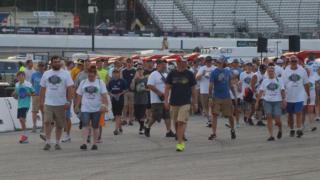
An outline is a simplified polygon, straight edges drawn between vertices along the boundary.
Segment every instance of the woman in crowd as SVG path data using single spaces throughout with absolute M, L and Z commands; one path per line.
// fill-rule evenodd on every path
M 82 122 L 83 139 L 83 143 L 80 147 L 80 149 L 85 150 L 87 149 L 87 138 L 89 133 L 90 124 L 93 130 L 93 144 L 91 150 L 98 150 L 97 144 L 99 125 L 99 121 L 101 114 L 107 111 L 107 103 L 108 105 L 107 96 L 107 91 L 105 83 L 101 80 L 97 78 L 97 72 L 96 67 L 92 66 L 88 70 L 88 78 L 82 81 L 81 82 L 76 92 L 77 96 L 75 106 L 75 111 L 79 113 L 79 107 L 81 102 L 81 114 L 80 119 Z
M 281 79 L 277 78 L 275 74 L 275 69 L 274 64 L 269 64 L 267 72 L 268 76 L 263 81 L 259 89 L 259 92 L 257 96 L 257 100 L 255 106 L 257 109 L 259 106 L 259 100 L 261 99 L 265 100 L 263 102 L 264 111 L 267 118 L 267 124 L 269 135 L 268 141 L 274 141 L 275 139 L 273 135 L 273 121 L 274 119 L 279 129 L 278 132 L 277 137 L 279 140 L 282 136 L 282 126 L 280 118 L 281 118 L 282 110 L 280 110 L 286 108 L 285 91 L 284 84 Z

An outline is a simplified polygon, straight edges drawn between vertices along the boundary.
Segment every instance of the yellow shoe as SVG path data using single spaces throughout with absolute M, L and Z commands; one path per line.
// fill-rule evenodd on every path
M 185 147 L 185 144 L 184 143 L 178 144 L 180 143 L 176 144 L 176 151 L 180 152 L 184 151 Z

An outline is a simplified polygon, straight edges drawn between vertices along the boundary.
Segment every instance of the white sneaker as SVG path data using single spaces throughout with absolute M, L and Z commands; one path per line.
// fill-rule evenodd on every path
M 62 142 L 64 143 L 71 142 L 71 137 L 69 135 L 65 135 L 61 141 Z

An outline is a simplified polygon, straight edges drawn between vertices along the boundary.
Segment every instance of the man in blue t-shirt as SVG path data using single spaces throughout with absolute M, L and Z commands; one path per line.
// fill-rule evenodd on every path
M 31 82 L 32 86 L 35 91 L 35 95 L 32 98 L 32 111 L 33 127 L 32 132 L 36 133 L 34 132 L 36 132 L 37 125 L 36 127 L 37 115 L 40 109 L 40 100 L 39 96 L 40 90 L 40 81 L 42 77 L 45 70 L 45 63 L 41 62 L 39 62 L 37 68 L 38 66 L 38 70 L 34 72 L 31 76 Z M 43 113 L 41 110 L 41 112 L 43 118 Z M 43 132 L 43 129 L 42 130 Z
M 212 129 L 213 133 L 210 135 L 209 140 L 212 140 L 216 138 L 217 119 L 220 113 L 225 117 L 229 118 L 230 128 L 231 126 L 231 138 L 234 139 L 236 138 L 235 130 L 234 130 L 233 107 L 232 101 L 230 93 L 231 90 L 235 98 L 236 97 L 234 88 L 231 85 L 231 71 L 224 67 L 226 66 L 226 62 L 225 58 L 222 57 L 217 60 L 217 68 L 211 73 L 210 78 L 209 92 L 211 92 L 210 97 L 210 105 L 213 106 L 212 109 Z

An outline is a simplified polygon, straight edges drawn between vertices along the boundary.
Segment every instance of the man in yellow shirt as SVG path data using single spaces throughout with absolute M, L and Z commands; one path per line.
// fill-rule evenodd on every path
M 84 60 L 80 59 L 79 59 L 74 63 L 76 63 L 76 67 L 73 68 L 70 72 L 71 76 L 73 80 L 74 82 L 76 78 L 79 73 L 83 70 L 84 66 Z

